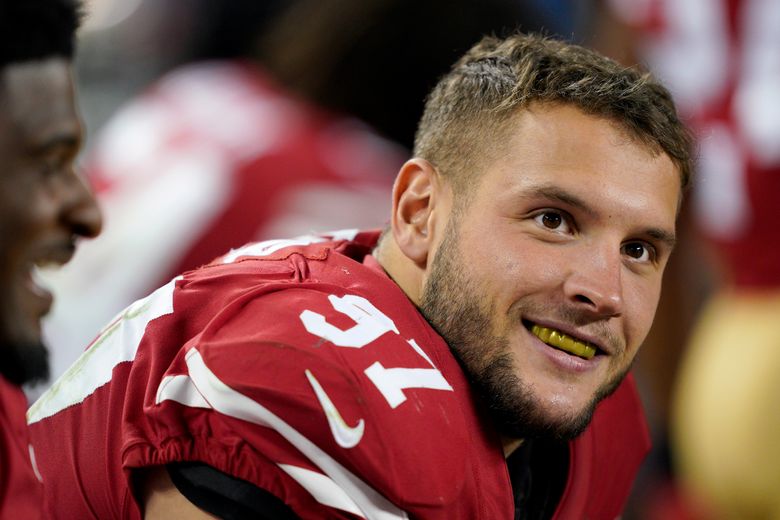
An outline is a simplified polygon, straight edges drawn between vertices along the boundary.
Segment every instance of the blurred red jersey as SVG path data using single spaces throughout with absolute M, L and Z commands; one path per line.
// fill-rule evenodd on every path
M 729 282 L 739 289 L 763 289 L 780 287 L 780 206 L 777 202 L 780 192 L 780 103 L 776 100 L 780 87 L 780 68 L 778 64 L 780 3 L 763 0 L 609 0 L 617 14 L 638 29 L 643 58 L 671 90 L 680 111 L 697 136 L 697 170 L 692 202 L 700 229 L 714 246 Z
M 35 519 L 41 517 L 42 487 L 35 473 L 31 453 L 28 428 L 24 420 L 27 404 L 27 400 L 21 389 L 0 376 L 0 519 Z

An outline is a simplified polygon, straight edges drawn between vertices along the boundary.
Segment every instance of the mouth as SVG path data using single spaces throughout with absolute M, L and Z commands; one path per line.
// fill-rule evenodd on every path
M 44 316 L 49 313 L 53 304 L 53 296 L 51 292 L 43 281 L 37 266 L 31 263 L 21 276 L 16 304 L 22 313 L 31 319 L 37 321 Z
M 36 310 L 36 313 L 41 316 L 47 314 L 53 302 L 53 297 L 43 276 L 41 276 L 41 271 L 47 271 L 58 268 L 69 261 L 73 255 L 73 247 L 60 246 L 62 247 L 53 247 L 41 252 L 41 254 L 27 263 L 23 269 L 22 279 L 23 285 L 32 298 L 30 301 Z
M 592 343 L 579 339 L 555 329 L 542 326 L 524 320 L 523 323 L 529 331 L 547 345 L 575 356 L 588 360 L 593 358 L 600 350 L 598 346 Z
M 70 261 L 74 255 L 76 250 L 76 238 L 52 241 L 42 245 L 31 254 L 30 261 L 31 266 L 41 269 L 59 268 Z

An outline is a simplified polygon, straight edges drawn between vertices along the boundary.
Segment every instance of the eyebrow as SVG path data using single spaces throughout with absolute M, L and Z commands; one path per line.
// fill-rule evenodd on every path
M 598 212 L 594 209 L 582 199 L 575 195 L 554 185 L 540 185 L 529 190 L 528 195 L 533 196 L 542 197 L 560 202 L 576 208 L 590 216 L 597 216 Z M 642 234 L 665 244 L 670 250 L 674 248 L 677 242 L 675 234 L 664 229 L 652 227 L 644 230 Z
M 554 185 L 540 185 L 530 189 L 527 193 L 532 197 L 541 197 L 561 202 L 584 212 L 591 216 L 596 216 L 597 212 L 592 208 L 582 199 L 573 194 Z
M 645 230 L 645 234 L 650 237 L 662 242 L 665 243 L 670 250 L 674 248 L 677 242 L 676 238 L 674 234 L 659 228 L 652 228 Z

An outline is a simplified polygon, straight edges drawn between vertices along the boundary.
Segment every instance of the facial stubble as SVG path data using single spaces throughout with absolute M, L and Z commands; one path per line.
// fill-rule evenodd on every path
M 490 301 L 482 292 L 475 279 L 468 274 L 459 249 L 459 212 L 455 211 L 447 226 L 444 237 L 436 253 L 421 299 L 420 310 L 429 322 L 446 341 L 498 431 L 506 437 L 520 439 L 535 438 L 572 439 L 581 433 L 590 422 L 598 402 L 613 392 L 628 372 L 627 368 L 603 386 L 580 412 L 563 416 L 552 416 L 530 384 L 522 380 L 515 369 L 514 363 L 522 363 L 522 359 L 514 359 L 508 338 L 494 332 L 491 316 L 495 314 L 495 309 L 481 307 L 480 303 Z M 522 326 L 518 317 L 518 326 Z
M 39 340 L 28 338 L 29 334 L 25 334 L 20 325 L 26 321 L 18 315 L 18 307 L 14 305 L 14 299 L 8 295 L 13 295 L 12 290 L 7 290 L 3 287 L 0 293 L 6 295 L 0 308 L 0 374 L 15 385 L 32 384 L 47 380 L 49 376 L 49 356 L 47 347 Z

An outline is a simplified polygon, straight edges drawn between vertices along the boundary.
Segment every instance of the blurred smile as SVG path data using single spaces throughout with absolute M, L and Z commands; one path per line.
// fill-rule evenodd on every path
M 71 260 L 75 250 L 75 244 L 73 240 L 57 240 L 38 246 L 31 252 L 28 259 L 20 269 L 19 275 L 23 301 L 27 302 L 23 306 L 28 309 L 34 319 L 38 319 L 48 313 L 53 303 L 53 296 L 46 288 L 41 285 L 38 273 L 39 269 L 59 267 Z

